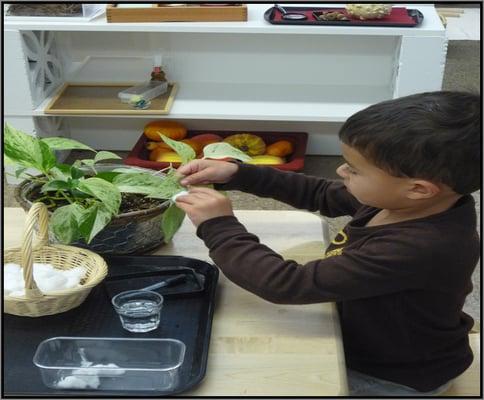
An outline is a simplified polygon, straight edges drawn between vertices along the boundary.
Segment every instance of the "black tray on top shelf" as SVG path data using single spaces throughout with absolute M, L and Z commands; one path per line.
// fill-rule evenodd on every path
M 424 18 L 423 14 L 419 10 L 413 9 L 408 9 L 404 7 L 393 7 L 391 13 L 387 16 L 381 19 L 362 20 L 349 16 L 344 7 L 290 7 L 282 4 L 283 9 L 288 13 L 295 13 L 307 15 L 305 20 L 296 20 L 282 19 L 282 11 L 273 6 L 264 12 L 264 19 L 272 24 L 279 25 L 307 25 L 322 26 L 326 25 L 341 26 L 361 26 L 384 27 L 414 27 L 420 25 Z M 323 20 L 320 18 L 321 14 L 330 11 L 337 11 L 346 15 L 349 20 Z
M 108 275 L 102 283 L 93 289 L 86 300 L 78 308 L 56 315 L 33 318 L 3 314 L 4 346 L 3 394 L 8 396 L 89 397 L 123 396 L 136 397 L 167 396 L 183 392 L 193 387 L 201 381 L 205 376 L 214 306 L 214 300 L 218 278 L 218 269 L 209 263 L 196 259 L 173 256 L 104 256 L 108 266 Z M 185 343 L 186 347 L 185 359 L 180 371 L 180 380 L 178 385 L 170 391 L 112 391 L 90 390 L 57 390 L 46 387 L 42 382 L 40 372 L 32 361 L 37 345 L 44 340 L 56 336 L 140 338 L 175 338 Z M 147 333 L 132 333 L 123 329 L 120 321 L 110 302 L 111 297 L 120 291 L 142 288 L 172 276 L 186 274 L 186 279 L 173 286 L 158 289 L 157 292 L 164 296 L 164 303 L 161 313 L 160 328 Z

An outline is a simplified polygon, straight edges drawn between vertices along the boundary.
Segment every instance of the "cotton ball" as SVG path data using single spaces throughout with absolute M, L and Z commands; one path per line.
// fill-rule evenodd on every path
M 33 265 L 33 272 L 34 278 L 35 280 L 40 279 L 47 279 L 58 274 L 58 270 L 57 270 L 51 265 L 49 264 L 35 263 Z
M 21 272 L 21 269 L 20 265 L 13 263 L 8 263 L 4 264 L 4 274 L 17 274 Z
M 116 375 L 123 375 L 125 372 L 125 370 L 120 368 L 119 366 L 113 363 L 108 363 L 110 364 L 97 364 L 92 366 L 95 367 L 105 367 L 101 369 L 96 370 L 99 377 L 100 376 L 105 376 L 110 377 Z M 108 367 L 112 369 L 103 369 L 105 368 L 109 368 Z
M 24 290 L 24 282 L 21 268 L 18 264 L 12 263 L 4 264 L 4 282 L 3 280 L 4 296 L 12 295 L 12 293 L 16 293 L 17 296 L 19 291 L 20 292 Z
M 183 190 L 178 193 L 172 196 L 171 200 L 174 202 L 176 201 L 176 200 L 179 196 L 188 195 L 189 193 L 188 191 L 184 190 Z
M 67 280 L 64 286 L 65 289 L 71 288 L 79 286 L 80 282 L 85 276 L 87 272 L 86 268 L 84 267 L 78 267 L 64 271 L 63 272 L 64 276 L 68 279 Z
M 87 383 L 85 381 L 78 377 L 72 376 L 67 376 L 58 381 L 56 385 L 59 388 L 67 388 L 84 389 L 87 387 Z
M 67 388 L 80 389 L 84 389 L 88 387 L 96 389 L 100 386 L 100 382 L 98 376 L 67 376 L 62 379 L 55 385 L 59 388 Z
M 62 289 L 67 281 L 66 277 L 60 274 L 54 274 L 47 276 L 35 276 L 35 270 L 34 273 L 34 277 L 38 287 L 42 292 L 49 292 L 53 291 L 62 290 Z
M 97 371 L 92 369 L 75 369 L 77 370 L 73 370 L 72 375 L 81 379 L 86 383 L 88 387 L 95 388 L 99 387 L 100 383 L 100 382 Z M 88 366 L 93 363 L 89 362 L 88 362 L 84 365 Z
M 9 296 L 14 297 L 21 297 L 25 296 L 25 290 L 23 289 L 21 290 L 11 291 L 9 295 Z
M 83 368 L 81 369 L 79 369 L 73 370 L 72 375 L 79 376 L 96 376 L 98 375 L 98 371 L 93 369 Z M 90 363 L 85 366 L 91 366 L 89 365 L 93 363 L 92 362 L 88 362 Z
M 34 278 L 36 282 L 39 289 L 43 292 L 48 292 L 62 290 L 64 289 L 67 282 L 67 278 L 62 270 L 56 269 L 53 265 L 49 264 L 38 263 L 34 263 Z

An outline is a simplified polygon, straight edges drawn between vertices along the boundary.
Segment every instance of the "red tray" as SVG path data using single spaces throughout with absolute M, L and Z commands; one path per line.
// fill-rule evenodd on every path
M 306 15 L 307 19 L 303 20 L 289 20 L 283 19 L 281 11 L 274 7 L 269 8 L 264 14 L 265 20 L 272 24 L 297 25 L 326 25 L 349 26 L 369 26 L 392 27 L 411 27 L 418 26 L 422 21 L 424 17 L 422 13 L 415 9 L 408 9 L 404 7 L 393 7 L 390 14 L 382 19 L 362 20 L 352 17 L 348 15 L 345 8 L 303 7 L 287 7 L 281 4 L 287 13 L 298 13 Z M 322 13 L 327 11 L 338 11 L 346 15 L 350 19 L 347 21 L 326 21 L 318 18 Z
M 264 141 L 268 145 L 280 140 L 288 140 L 294 145 L 294 152 L 290 155 L 286 157 L 287 162 L 283 164 L 273 165 L 269 165 L 275 168 L 282 170 L 295 171 L 299 171 L 303 169 L 307 143 L 308 134 L 304 132 L 258 132 L 250 131 L 250 133 L 260 136 Z M 142 134 L 132 150 L 124 161 L 125 164 L 158 170 L 168 167 L 171 163 L 151 161 L 148 158 L 149 152 L 145 146 L 148 139 Z M 238 133 L 245 133 L 249 131 L 219 131 L 205 130 L 203 131 L 188 131 L 187 138 L 204 133 L 213 133 L 222 137 L 226 137 Z M 173 167 L 177 168 L 180 163 L 172 163 Z

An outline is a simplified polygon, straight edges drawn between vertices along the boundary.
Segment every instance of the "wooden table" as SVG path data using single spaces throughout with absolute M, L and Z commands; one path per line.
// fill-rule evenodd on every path
M 220 274 L 213 323 L 206 376 L 199 386 L 183 395 L 193 396 L 334 396 L 347 394 L 345 365 L 338 319 L 334 305 L 330 303 L 300 306 L 278 305 L 270 303 L 238 287 Z M 237 210 L 236 215 L 249 231 L 259 236 L 261 242 L 288 258 L 303 262 L 323 256 L 324 245 L 321 219 L 314 214 L 298 211 L 245 211 Z M 155 253 L 162 255 L 180 255 L 210 261 L 208 251 L 201 240 L 196 237 L 193 225 L 187 218 L 173 241 Z M 4 247 L 19 246 L 25 218 L 25 212 L 19 208 L 4 208 Z

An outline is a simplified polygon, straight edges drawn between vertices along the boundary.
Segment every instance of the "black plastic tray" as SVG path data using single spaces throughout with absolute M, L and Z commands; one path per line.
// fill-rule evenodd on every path
M 203 261 L 189 258 L 170 256 L 104 256 L 110 270 L 105 281 L 93 289 L 83 304 L 76 308 L 67 312 L 55 315 L 35 318 L 3 314 L 3 396 L 54 396 L 79 398 L 83 396 L 98 397 L 136 397 L 167 396 L 183 392 L 197 385 L 205 376 L 210 338 L 216 288 L 218 279 L 218 269 L 212 265 Z M 55 336 L 75 336 L 104 337 L 174 338 L 183 341 L 186 346 L 185 359 L 180 371 L 180 380 L 178 386 L 168 392 L 150 391 L 55 390 L 47 387 L 42 382 L 40 372 L 31 360 L 39 343 L 46 339 Z M 110 302 L 110 297 L 121 288 L 119 284 L 126 278 L 122 289 L 138 289 L 158 281 L 170 275 L 183 273 L 187 271 L 192 276 L 179 285 L 159 289 L 158 292 L 165 297 L 161 317 L 160 327 L 152 332 L 144 333 L 131 333 L 123 329 L 119 319 Z M 127 288 L 126 282 L 130 282 Z
M 385 18 L 378 20 L 360 20 L 355 18 L 351 18 L 347 21 L 336 20 L 328 21 L 319 19 L 319 14 L 324 11 L 339 11 L 345 13 L 345 8 L 337 7 L 326 8 L 324 7 L 286 7 L 283 3 L 282 6 L 287 13 L 301 13 L 306 15 L 308 19 L 302 20 L 289 20 L 285 19 L 277 20 L 274 18 L 281 13 L 276 7 L 272 7 L 265 11 L 264 16 L 265 20 L 272 24 L 279 25 L 305 25 L 322 26 L 326 25 L 339 26 L 362 26 L 385 27 L 414 27 L 420 25 L 424 18 L 423 14 L 418 9 L 406 9 L 402 12 L 406 12 L 413 22 L 400 22 L 397 17 L 395 20 L 391 15 Z M 402 10 L 405 7 L 396 7 Z

